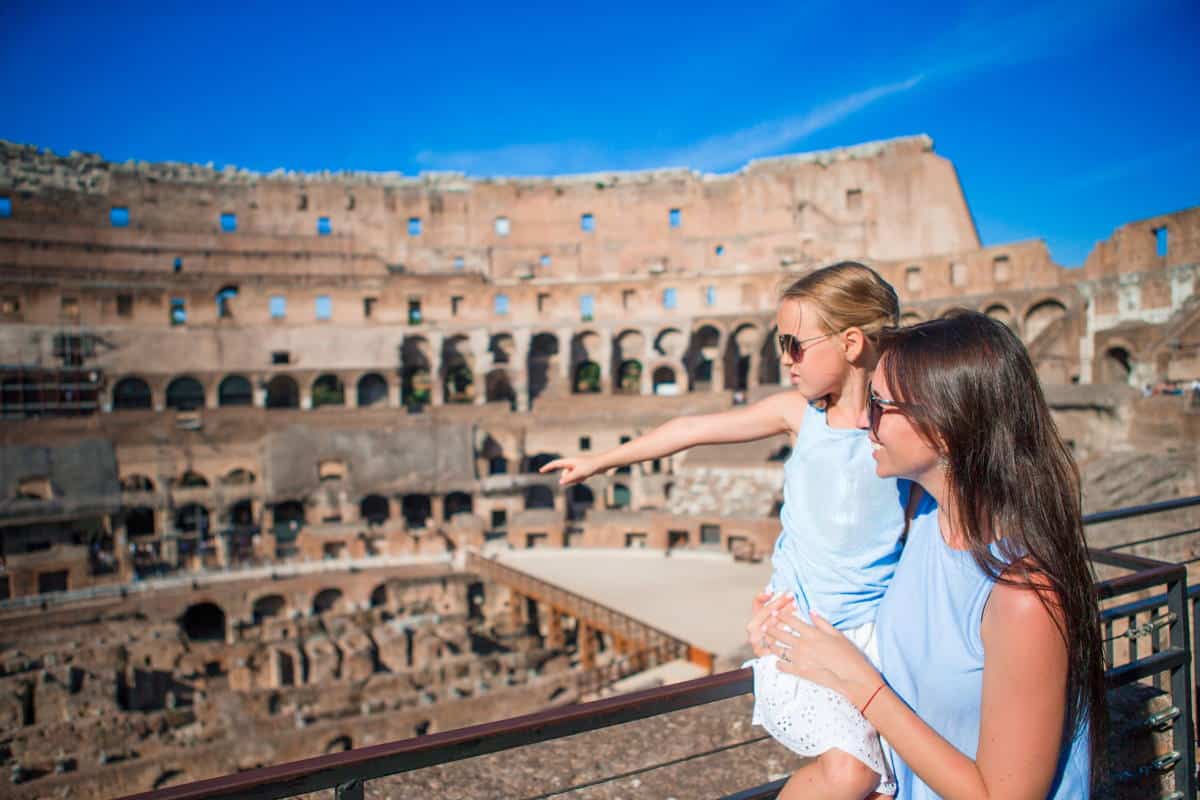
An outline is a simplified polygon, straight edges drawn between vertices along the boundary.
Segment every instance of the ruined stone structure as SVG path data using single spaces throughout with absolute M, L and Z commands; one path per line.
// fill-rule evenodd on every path
M 223 697 L 254 697 L 268 729 L 284 708 L 304 719 L 317 686 L 355 686 L 321 694 L 342 713 L 376 703 L 376 687 L 430 666 L 392 638 L 402 611 L 355 583 L 344 565 L 395 565 L 496 547 L 712 548 L 760 559 L 774 544 L 785 440 L 699 451 L 616 471 L 564 492 L 536 470 L 551 458 L 610 448 L 678 414 L 711 412 L 782 389 L 772 324 L 779 285 L 834 259 L 862 259 L 898 287 L 908 323 L 963 305 L 1004 320 L 1027 341 L 1065 434 L 1103 486 L 1108 452 L 1137 443 L 1164 449 L 1195 492 L 1200 416 L 1180 398 L 1137 398 L 1136 386 L 1200 378 L 1200 207 L 1130 223 L 1096 247 L 1081 270 L 1057 266 L 1040 240 L 982 247 L 953 166 L 922 136 L 757 161 L 728 176 L 671 170 L 533 179 L 470 179 L 458 174 L 262 173 L 179 164 L 111 163 L 92 155 L 59 156 L 32 146 L 0 144 L 0 613 L 20 618 L 43 603 L 73 634 L 37 633 L 38 650 L 4 651 L 7 712 L 32 751 L 47 718 L 87 716 L 79 696 L 121 697 L 154 731 L 205 730 L 201 712 L 164 698 L 183 679 L 191 698 L 220 683 Z M 338 598 L 306 590 L 213 603 L 198 587 L 241 570 L 339 569 Z M 558 638 L 559 612 L 531 621 L 527 609 L 509 623 L 537 634 L 490 667 L 471 652 L 472 667 L 442 654 L 443 688 L 484 680 L 481 671 L 520 675 Z M 115 602 L 129 617 L 97 616 L 106 644 L 65 666 L 57 656 L 83 621 L 71 610 Z M 187 609 L 208 602 L 227 620 L 223 640 L 194 646 Z M 176 780 L 166 751 L 119 772 L 133 789 Z M 437 704 L 480 712 L 445 711 L 441 720 L 475 721 L 498 710 L 479 697 L 441 693 Z M 377 734 L 394 738 L 417 731 L 419 709 L 389 706 Z M 316 752 L 309 736 L 251 755 L 224 770 Z M 529 695 L 501 706 L 509 713 L 547 703 L 565 685 Z M 157 649 L 173 661 L 169 677 L 135 662 Z M 448 634 L 436 625 L 429 635 L 465 651 L 465 622 Z M 212 714 L 235 713 L 216 695 L 205 695 Z M 564 668 L 572 675 L 592 659 L 587 648 Z M 29 775 L 60 769 L 41 758 Z

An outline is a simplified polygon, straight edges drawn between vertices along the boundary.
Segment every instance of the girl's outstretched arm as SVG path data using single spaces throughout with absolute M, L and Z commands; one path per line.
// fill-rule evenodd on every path
M 781 392 L 751 405 L 713 414 L 677 417 L 645 434 L 609 451 L 591 456 L 558 459 L 543 466 L 540 473 L 562 470 L 559 485 L 571 485 L 610 469 L 642 461 L 665 457 L 697 445 L 745 442 L 798 431 L 806 402 L 797 392 Z

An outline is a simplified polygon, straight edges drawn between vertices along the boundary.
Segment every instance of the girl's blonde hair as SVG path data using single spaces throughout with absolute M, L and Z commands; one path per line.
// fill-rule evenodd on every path
M 814 271 L 796 280 L 784 289 L 780 297 L 781 303 L 787 300 L 804 300 L 812 307 L 825 333 L 838 333 L 852 327 L 858 327 L 873 341 L 882 329 L 898 327 L 900 315 L 899 301 L 895 289 L 874 270 L 858 262 L 844 261 Z

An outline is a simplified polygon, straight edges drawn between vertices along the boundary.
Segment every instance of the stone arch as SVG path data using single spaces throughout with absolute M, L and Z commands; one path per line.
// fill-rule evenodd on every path
M 444 341 L 442 351 L 442 374 L 445 402 L 450 403 L 473 403 L 475 394 L 473 367 L 474 358 L 471 352 L 469 339 L 466 335 L 450 336 Z
M 573 337 L 571 347 L 572 393 L 596 393 L 602 390 L 601 350 L 602 342 L 600 335 L 593 330 L 586 330 L 578 333 Z
M 403 496 L 401 503 L 402 513 L 408 528 L 424 528 L 427 524 L 432 515 L 432 504 L 428 494 L 408 494 Z
M 588 511 L 594 507 L 595 501 L 594 492 L 584 484 L 575 484 L 567 489 L 567 519 L 571 521 L 583 520 Z
M 1132 382 L 1136 365 L 1133 354 L 1133 350 L 1122 343 L 1110 342 L 1103 354 L 1100 365 L 1100 382 L 1111 384 L 1128 384 Z
M 175 378 L 167 385 L 165 403 L 167 408 L 178 410 L 192 410 L 204 407 L 205 399 L 205 393 L 202 384 L 195 378 L 186 375 Z
M 120 478 L 120 487 L 122 491 L 128 491 L 151 492 L 155 491 L 155 485 L 152 479 L 145 475 L 137 473 L 133 473 Z
M 455 514 L 464 513 L 468 514 L 473 513 L 473 500 L 471 495 L 465 492 L 451 492 L 445 496 L 444 500 L 443 515 L 444 520 L 449 521 Z
M 688 391 L 710 390 L 714 377 L 714 369 L 720 354 L 721 331 L 712 324 L 704 324 L 693 330 L 688 348 L 682 360 L 688 377 Z
M 277 539 L 288 541 L 293 540 L 306 523 L 306 510 L 303 502 L 296 500 L 286 500 L 273 504 L 272 509 L 272 521 L 273 533 Z
M 139 506 L 127 509 L 124 513 L 124 521 L 126 534 L 132 537 L 149 536 L 157 533 L 157 518 L 153 507 Z
M 676 368 L 672 365 L 662 364 L 654 369 L 652 375 L 652 383 L 653 391 L 654 395 L 672 396 L 679 393 L 678 388 Z
M 554 493 L 549 487 L 541 485 L 535 485 L 527 488 L 525 492 L 524 501 L 524 507 L 526 510 L 535 509 L 554 509 Z
M 389 590 L 387 582 L 379 584 L 373 588 L 369 596 L 369 606 L 372 608 L 386 608 L 389 604 Z
M 338 612 L 343 610 L 344 601 L 343 592 L 337 588 L 331 587 L 320 590 L 314 597 L 312 608 L 312 614 L 319 615 L 331 612 Z
M 424 337 L 416 336 L 405 338 L 400 348 L 402 391 L 405 406 L 417 411 L 432 402 L 432 384 L 431 380 L 432 360 L 432 347 Z
M 549 463 L 562 457 L 559 453 L 538 453 L 527 457 L 525 473 L 537 473 L 544 466 Z
M 508 371 L 503 368 L 496 368 L 486 374 L 485 381 L 486 403 L 508 403 L 510 410 L 516 410 L 517 398 L 515 391 L 512 386 Z
M 620 362 L 616 371 L 617 379 L 614 384 L 614 392 L 620 394 L 640 394 L 643 369 L 642 361 L 635 359 L 627 359 Z
M 991 303 L 985 304 L 982 309 L 982 313 L 991 318 L 1003 323 L 1011 328 L 1015 329 L 1016 325 L 1012 309 L 1006 303 L 997 301 Z
M 486 464 L 486 475 L 492 475 L 508 474 L 509 469 L 509 461 L 502 446 L 497 439 L 489 434 L 485 434 L 484 440 L 480 448 L 478 457 Z
M 628 486 L 621 483 L 615 483 L 612 487 L 612 498 L 611 507 L 615 509 L 625 509 L 630 507 L 631 503 L 631 494 Z
M 120 379 L 114 386 L 112 396 L 112 406 L 114 410 L 128 410 L 149 409 L 153 408 L 153 396 L 150 388 L 146 381 L 139 377 L 131 376 Z
M 175 528 L 184 533 L 196 532 L 204 536 L 208 535 L 210 528 L 210 514 L 206 507 L 198 503 L 187 503 L 177 510 L 174 517 Z
M 317 377 L 314 381 L 311 388 L 311 400 L 313 409 L 324 406 L 345 406 L 344 384 L 338 376 L 330 373 L 326 373 Z
M 179 619 L 180 628 L 190 641 L 224 641 L 226 637 L 226 615 L 223 609 L 215 603 L 210 601 L 202 601 L 188 606 Z
M 378 494 L 369 494 L 360 501 L 360 516 L 370 524 L 379 525 L 387 521 L 390 517 L 390 504 L 387 498 Z
M 257 625 L 267 619 L 279 617 L 287 608 L 287 602 L 282 595 L 275 593 L 258 597 L 252 605 L 252 615 L 253 623 Z
M 726 342 L 724 360 L 725 390 L 743 391 L 749 388 L 753 357 L 759 346 L 759 329 L 755 324 L 744 323 L 735 327 Z
M 224 378 L 218 386 L 218 407 L 240 407 L 253 405 L 253 391 L 251 383 L 245 376 L 238 374 L 231 374 Z
M 326 754 L 340 752 L 348 751 L 352 749 L 352 738 L 348 735 L 341 735 L 331 740 L 326 746 L 324 751 Z
M 234 315 L 234 306 L 233 302 L 237 297 L 239 293 L 239 289 L 237 285 L 230 285 L 222 286 L 215 294 L 214 297 L 218 318 L 232 318 Z
M 203 475 L 193 470 L 188 469 L 174 482 L 175 488 L 206 488 L 210 486 L 208 479 Z
M 1044 331 L 1060 319 L 1064 318 L 1068 313 L 1067 306 L 1057 298 L 1053 297 L 1043 299 L 1030 305 L 1023 316 L 1022 328 L 1026 342 L 1031 343 Z
M 377 405 L 386 405 L 388 398 L 388 384 L 381 374 L 372 372 L 359 377 L 356 388 L 356 404 L 360 407 L 367 407 Z
M 244 529 L 255 525 L 253 500 L 249 498 L 242 498 L 227 505 L 224 514 L 224 518 L 230 526 Z
M 778 352 L 777 337 L 777 329 L 772 325 L 763 337 L 759 349 L 759 357 L 758 380 L 761 385 L 776 385 L 780 383 L 782 366 Z
M 560 355 L 558 338 L 553 333 L 539 332 L 532 336 L 527 361 L 527 373 L 530 406 L 549 386 Z
M 275 376 L 267 383 L 265 407 L 269 409 L 294 408 L 299 408 L 299 389 L 295 380 L 287 375 L 280 374 Z
M 255 473 L 245 468 L 238 467 L 231 470 L 220 479 L 220 483 L 227 486 L 231 486 L 250 485 L 256 483 L 256 477 Z
M 515 342 L 513 336 L 507 333 L 498 333 L 491 336 L 489 340 L 488 350 L 492 357 L 492 363 L 498 366 L 512 363 L 515 355 Z
M 659 331 L 654 340 L 654 350 L 658 355 L 675 360 L 682 360 L 686 345 L 686 340 L 683 334 L 678 328 L 668 327 Z

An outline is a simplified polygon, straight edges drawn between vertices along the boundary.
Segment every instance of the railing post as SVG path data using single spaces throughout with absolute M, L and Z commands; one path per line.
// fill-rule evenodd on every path
M 1186 569 L 1181 567 L 1175 578 L 1168 582 L 1168 611 L 1171 616 L 1170 629 L 1170 644 L 1184 653 L 1184 661 L 1171 670 L 1171 688 L 1173 704 L 1182 711 L 1173 724 L 1174 748 L 1183 755 L 1174 767 L 1175 788 L 1184 790 L 1186 798 L 1194 798 L 1196 793 L 1195 756 L 1195 741 L 1192 722 L 1192 661 Z

